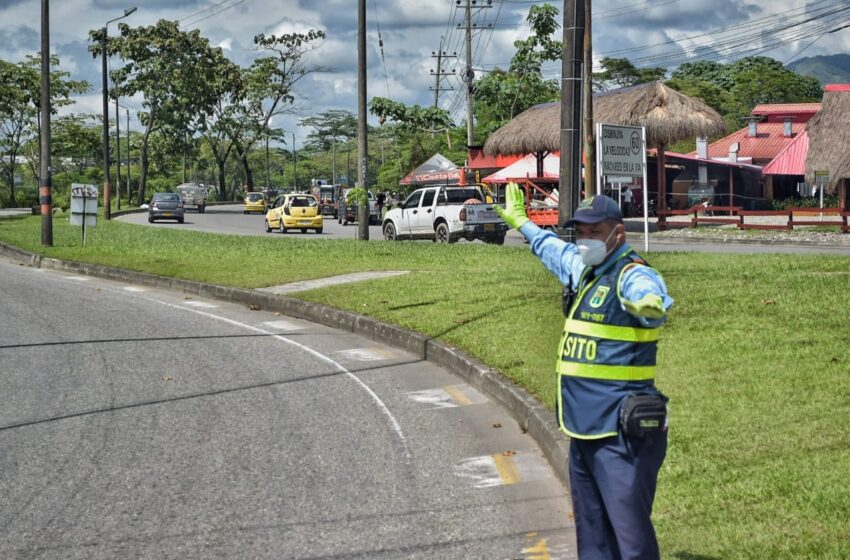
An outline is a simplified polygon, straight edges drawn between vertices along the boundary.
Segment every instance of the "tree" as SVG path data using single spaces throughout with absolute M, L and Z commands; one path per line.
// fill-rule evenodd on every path
M 29 162 L 37 179 L 40 159 L 40 137 L 41 127 L 40 108 L 41 100 L 40 55 L 27 55 L 23 62 L 13 63 L 0 60 L 0 148 L 7 157 L 2 163 L 9 188 L 11 206 L 16 205 L 15 186 L 15 171 L 17 158 L 22 152 L 25 146 L 29 146 Z M 72 104 L 71 95 L 85 93 L 89 87 L 88 82 L 71 80 L 67 71 L 51 70 L 51 114 L 55 114 L 60 107 Z M 59 67 L 59 61 L 57 56 L 50 56 L 51 67 Z
M 101 158 L 102 150 L 102 132 L 101 125 L 95 116 L 82 114 L 78 115 L 71 114 L 52 121 L 51 144 L 53 154 L 60 158 L 69 160 L 77 173 L 82 175 L 87 167 L 95 163 Z M 54 160 L 54 164 L 58 167 L 60 164 Z
M 243 125 L 231 131 L 231 139 L 244 170 L 248 190 L 254 190 L 253 175 L 247 156 L 255 144 L 269 133 L 269 124 L 272 118 L 287 111 L 295 100 L 294 89 L 297 83 L 309 74 L 321 70 L 320 66 L 308 64 L 308 53 L 316 48 L 315 42 L 325 38 L 325 33 L 320 30 L 310 30 L 305 33 L 292 33 L 279 36 L 261 34 L 254 37 L 254 42 L 258 49 L 269 54 L 255 59 L 251 66 L 243 72 L 244 96 L 234 117 Z
M 109 39 L 108 52 L 120 56 L 127 64 L 111 73 L 119 95 L 128 96 L 143 93 L 145 110 L 138 115 L 145 128 L 141 148 L 141 176 L 139 181 L 138 200 L 140 204 L 144 201 L 149 164 L 149 144 L 151 134 L 167 127 L 172 131 L 191 131 L 198 127 L 212 110 L 215 99 L 214 93 L 208 85 L 217 78 L 222 58 L 220 49 L 211 47 L 208 40 L 200 35 L 199 30 L 181 31 L 177 22 L 161 20 L 154 25 L 132 28 L 123 23 L 118 25 L 120 36 Z M 90 32 L 93 44 L 89 47 L 94 56 L 99 56 L 103 38 L 102 31 L 98 29 Z
M 612 84 L 617 87 L 627 87 L 645 83 L 664 79 L 666 73 L 666 69 L 659 67 L 636 68 L 628 59 L 623 58 L 621 59 L 605 57 L 599 62 L 603 68 L 602 72 L 592 74 L 597 89 L 605 90 Z
M 351 112 L 347 110 L 331 110 L 299 120 L 299 126 L 312 128 L 305 142 L 305 147 L 325 151 L 331 150 L 335 142 L 339 140 L 346 141 L 357 137 L 357 117 Z
M 768 57 L 754 56 L 740 59 L 728 64 L 709 62 L 685 63 L 673 72 L 669 85 L 689 95 L 695 93 L 724 116 L 730 128 L 737 129 L 758 103 L 770 103 L 817 102 L 822 98 L 822 88 L 815 78 L 800 75 L 784 67 L 781 62 Z
M 534 105 L 559 99 L 560 93 L 558 81 L 554 79 L 548 80 L 543 77 L 542 66 L 545 61 L 560 61 L 562 50 L 562 42 L 552 38 L 560 26 L 558 22 L 558 8 L 545 4 L 541 6 L 531 6 L 527 18 L 532 32 L 527 39 L 515 41 L 516 52 L 512 59 L 508 70 L 497 68 L 475 84 L 475 109 L 479 132 L 486 135 L 528 108 Z
M 237 116 L 240 109 L 240 103 L 244 93 L 244 86 L 241 69 L 219 53 L 220 59 L 217 64 L 219 70 L 209 84 L 211 94 L 215 99 L 210 114 L 205 116 L 199 126 L 199 130 L 206 141 L 215 160 L 218 176 L 217 180 L 220 200 L 226 200 L 227 196 L 226 173 L 226 164 L 234 145 L 231 138 L 237 135 L 235 131 L 242 125 Z

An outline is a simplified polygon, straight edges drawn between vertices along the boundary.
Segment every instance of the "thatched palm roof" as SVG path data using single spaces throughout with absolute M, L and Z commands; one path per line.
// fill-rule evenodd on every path
M 656 147 L 699 136 L 713 137 L 725 133 L 726 129 L 725 123 L 720 115 L 700 100 L 686 96 L 666 86 L 660 80 L 626 88 L 599 93 L 593 96 L 594 121 L 607 124 L 638 126 L 646 126 L 647 145 Z M 486 155 L 522 154 L 560 150 L 560 102 L 536 105 L 520 114 L 491 135 L 483 146 Z
M 827 86 L 823 98 L 821 110 L 808 123 L 809 147 L 806 163 L 806 182 L 814 184 L 816 171 L 827 171 L 829 175 L 827 188 L 834 188 L 844 177 L 850 177 L 850 139 L 847 134 L 850 129 L 850 86 Z

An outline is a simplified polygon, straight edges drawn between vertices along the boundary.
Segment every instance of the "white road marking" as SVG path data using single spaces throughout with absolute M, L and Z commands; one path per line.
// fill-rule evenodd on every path
M 211 309 L 219 306 L 211 303 L 200 301 L 184 301 L 183 304 L 193 307 L 200 308 L 207 308 Z
M 455 408 L 459 406 L 443 388 L 433 389 L 407 393 L 407 398 L 418 403 L 430 405 L 432 409 L 436 409 Z
M 127 291 L 135 293 L 139 293 L 146 292 L 146 289 L 138 287 L 132 286 L 125 286 L 123 289 Z
M 445 387 L 411 392 L 406 394 L 407 398 L 415 402 L 422 404 L 431 405 L 432 409 L 454 408 L 460 406 L 465 406 L 475 404 L 482 404 L 488 402 L 488 398 L 472 387 L 467 384 L 458 384 Z
M 454 466 L 454 474 L 459 477 L 472 480 L 474 488 L 488 488 L 502 485 L 502 481 L 494 460 L 491 456 L 482 456 L 480 457 L 475 457 L 464 460 Z
M 64 276 L 65 279 L 77 281 L 88 281 L 91 279 L 87 277 L 71 276 Z
M 285 320 L 277 320 L 261 323 L 266 326 L 273 329 L 290 331 L 303 330 L 305 327 L 294 322 Z
M 532 452 L 521 452 L 517 453 L 502 454 L 497 457 L 502 464 L 501 469 L 493 455 L 468 458 L 454 465 L 454 475 L 471 480 L 474 488 L 486 488 L 508 484 L 545 480 L 553 477 L 551 470 L 541 457 Z
M 377 394 L 359 377 L 331 358 L 303 344 L 266 330 L 225 317 L 152 298 L 143 298 L 166 306 L 187 311 L 266 335 L 271 335 L 273 338 L 296 347 L 335 367 L 356 383 L 370 396 L 384 416 L 388 423 L 399 439 L 404 450 L 405 460 L 409 463 L 411 456 L 406 438 L 397 419 Z
M 375 348 L 355 348 L 334 352 L 335 355 L 348 359 L 358 361 L 379 361 L 388 359 L 392 357 L 389 352 Z

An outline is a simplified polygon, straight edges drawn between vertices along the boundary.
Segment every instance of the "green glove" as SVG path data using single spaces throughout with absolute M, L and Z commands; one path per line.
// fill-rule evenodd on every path
M 525 210 L 524 196 L 519 186 L 512 182 L 507 185 L 506 192 L 506 199 L 505 208 L 498 206 L 494 206 L 494 209 L 501 218 L 512 228 L 518 229 L 529 220 Z

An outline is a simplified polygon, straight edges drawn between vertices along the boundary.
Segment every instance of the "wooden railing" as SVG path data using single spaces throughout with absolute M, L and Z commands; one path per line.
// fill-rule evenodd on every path
M 813 226 L 838 227 L 842 233 L 850 233 L 850 226 L 848 222 L 850 211 L 845 211 L 838 208 L 792 208 L 785 210 L 745 210 L 740 207 L 699 205 L 683 210 L 667 210 L 659 213 L 659 228 L 664 229 L 668 227 L 688 227 L 695 228 L 702 224 L 734 224 L 740 229 L 771 230 L 783 230 L 790 231 L 796 226 Z M 747 223 L 746 217 L 776 217 L 776 216 L 788 218 L 781 224 L 771 224 Z M 687 222 L 670 222 L 665 219 L 670 216 L 682 216 L 691 215 L 691 220 Z M 728 216 L 716 216 L 717 212 L 728 213 Z M 833 219 L 822 219 L 828 215 Z M 812 220 L 812 215 L 820 217 Z

